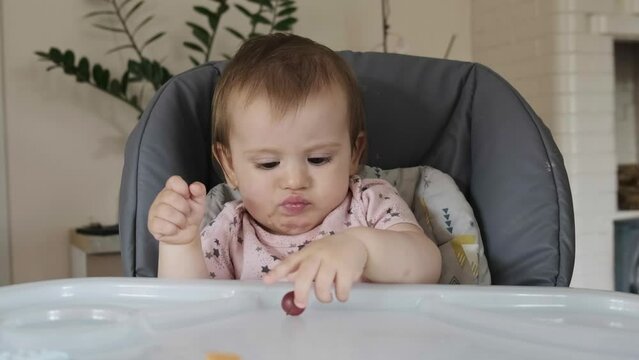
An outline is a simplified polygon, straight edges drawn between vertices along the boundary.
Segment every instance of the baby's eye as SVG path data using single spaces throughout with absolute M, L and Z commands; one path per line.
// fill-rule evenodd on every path
M 279 165 L 279 161 L 271 161 L 273 162 L 257 163 L 256 166 L 257 168 L 265 170 L 269 170 L 273 169 Z
M 308 157 L 308 162 L 313 165 L 322 165 L 327 163 L 331 161 L 331 157 L 310 157 L 309 159 Z

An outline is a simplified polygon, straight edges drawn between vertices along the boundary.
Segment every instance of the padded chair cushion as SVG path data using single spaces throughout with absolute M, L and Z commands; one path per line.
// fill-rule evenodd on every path
M 362 177 L 373 178 L 382 178 L 395 186 L 404 200 L 410 205 L 420 225 L 427 235 L 437 243 L 442 255 L 442 274 L 439 282 L 446 284 L 472 284 L 491 285 L 491 278 L 489 268 L 484 252 L 484 245 L 482 241 L 481 234 L 471 206 L 460 191 L 452 178 L 443 172 L 428 166 L 383 170 L 379 168 L 365 166 L 360 173 Z

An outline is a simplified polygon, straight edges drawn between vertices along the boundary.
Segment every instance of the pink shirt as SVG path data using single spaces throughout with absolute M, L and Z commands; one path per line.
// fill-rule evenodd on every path
M 384 179 L 362 179 L 355 176 L 350 179 L 350 190 L 342 203 L 327 215 L 323 222 L 307 233 L 296 235 L 279 235 L 271 234 L 253 219 L 245 209 L 241 201 L 228 202 L 216 218 L 203 228 L 201 234 L 202 248 L 207 268 L 211 277 L 215 279 L 232 279 L 255 280 L 260 279 L 278 264 L 280 260 L 300 250 L 312 241 L 331 235 L 352 227 L 369 227 L 379 229 L 386 229 L 398 223 L 409 223 L 419 226 L 410 208 L 398 194 L 397 190 Z

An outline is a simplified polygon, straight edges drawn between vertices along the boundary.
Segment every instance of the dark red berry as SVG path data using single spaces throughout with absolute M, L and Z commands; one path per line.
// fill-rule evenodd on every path
M 281 302 L 281 304 L 282 308 L 287 315 L 296 316 L 297 316 L 303 313 L 305 309 L 297 307 L 294 302 L 294 293 L 295 292 L 291 291 L 284 295 L 284 296 Z

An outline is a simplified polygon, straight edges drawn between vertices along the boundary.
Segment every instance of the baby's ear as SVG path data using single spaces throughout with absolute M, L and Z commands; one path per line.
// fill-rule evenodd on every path
M 359 172 L 362 158 L 366 148 L 366 138 L 364 133 L 360 132 L 357 137 L 354 145 L 352 151 L 351 160 L 350 175 L 355 175 Z
M 217 143 L 213 145 L 212 149 L 214 157 L 221 166 L 225 176 L 226 182 L 233 187 L 237 187 L 237 181 L 233 167 L 231 154 L 229 149 L 225 146 L 221 144 Z

